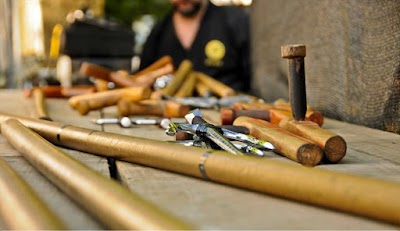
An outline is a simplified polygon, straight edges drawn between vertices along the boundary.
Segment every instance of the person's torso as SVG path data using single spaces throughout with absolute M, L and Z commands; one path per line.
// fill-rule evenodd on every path
M 168 54 L 172 56 L 176 67 L 185 59 L 190 60 L 193 64 L 193 68 L 194 70 L 203 72 L 226 84 L 233 85 L 240 80 L 238 76 L 239 58 L 233 32 L 226 24 L 226 15 L 215 7 L 211 7 L 204 16 L 201 24 L 190 49 L 184 49 L 177 37 L 171 18 L 166 21 L 159 35 L 159 39 L 160 43 L 155 45 L 158 46 L 158 58 Z

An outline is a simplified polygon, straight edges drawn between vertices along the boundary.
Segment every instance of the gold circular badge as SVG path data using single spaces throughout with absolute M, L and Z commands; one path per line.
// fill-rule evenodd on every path
M 215 61 L 220 60 L 225 56 L 225 52 L 226 52 L 224 44 L 221 41 L 217 40 L 212 40 L 208 42 L 205 47 L 205 53 L 208 59 L 215 60 Z

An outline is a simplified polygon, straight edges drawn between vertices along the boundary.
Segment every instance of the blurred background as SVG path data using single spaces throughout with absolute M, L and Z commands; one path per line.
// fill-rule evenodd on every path
M 304 44 L 308 47 L 305 61 L 307 97 L 308 103 L 327 117 L 393 132 L 400 133 L 400 0 L 354 0 L 350 1 L 334 0 L 212 0 L 214 5 L 233 5 L 244 8 L 250 15 L 251 30 L 252 86 L 252 94 L 269 102 L 281 98 L 288 98 L 287 63 L 280 55 L 280 46 L 288 44 Z M 137 69 L 139 62 L 137 56 L 152 27 L 168 10 L 168 0 L 0 0 L 0 88 L 21 88 L 39 85 L 60 84 L 66 86 L 88 80 L 76 73 L 81 62 L 88 61 L 117 70 L 124 69 L 133 72 Z
M 22 88 L 36 86 L 61 84 L 63 79 L 72 77 L 73 83 L 86 80 L 80 78 L 77 72 L 79 66 L 84 60 L 111 68 L 115 70 L 122 69 L 134 72 L 139 64 L 138 56 L 149 33 L 156 22 L 170 10 L 169 1 L 163 0 L 78 0 L 74 1 L 66 0 L 0 0 L 0 88 Z M 247 6 L 251 4 L 251 0 L 212 0 L 215 5 L 230 5 Z

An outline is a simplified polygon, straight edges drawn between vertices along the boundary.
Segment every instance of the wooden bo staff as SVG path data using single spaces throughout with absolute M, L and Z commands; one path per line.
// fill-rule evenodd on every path
M 103 176 L 72 158 L 38 135 L 24 126 L 16 120 L 11 119 L 1 123 L 1 132 L 12 145 L 39 171 L 53 183 L 93 215 L 101 222 L 111 229 L 129 230 L 138 229 L 151 229 L 156 230 L 163 229 L 173 229 L 184 230 L 193 228 L 167 214 L 116 182 Z
M 17 119 L 51 142 L 70 148 L 103 156 L 112 157 L 125 161 L 170 171 L 242 188 L 256 191 L 315 205 L 351 213 L 400 225 L 400 187 L 399 183 L 352 175 L 321 169 L 302 166 L 275 160 L 233 155 L 224 151 L 213 151 L 195 147 L 187 147 L 172 143 L 98 131 L 60 124 L 55 122 L 33 119 L 0 113 L 0 123 L 11 118 Z M 97 192 L 91 189 L 91 193 Z
M 183 117 L 190 111 L 190 107 L 176 102 L 171 101 L 153 100 L 146 100 L 138 102 L 129 102 L 125 100 L 120 100 L 117 105 L 118 107 L 118 113 L 120 117 L 135 115 L 147 115 L 162 116 L 167 118 L 178 117 Z
M 284 118 L 279 124 L 280 127 L 284 129 L 307 139 L 315 143 L 324 150 L 324 160 L 330 163 L 337 163 L 345 156 L 347 147 L 345 140 L 340 136 L 332 132 L 322 128 L 317 124 L 311 121 L 296 121 L 289 118 Z
M 106 91 L 83 95 L 71 97 L 69 100 L 69 105 L 73 108 L 79 111 L 80 115 L 85 115 L 91 111 L 109 106 L 116 105 L 118 101 L 122 99 L 133 102 L 138 101 L 149 98 L 151 91 L 149 88 L 139 87 L 130 87 L 128 88 L 124 88 Z
M 0 157 L 0 218 L 4 223 L 6 229 L 15 230 L 65 230 L 66 228 L 60 218 L 55 215 L 29 185 Z
M 201 72 L 197 72 L 197 77 L 198 81 L 202 83 L 208 87 L 213 93 L 222 98 L 223 97 L 233 96 L 237 94 L 236 93 L 235 90 L 219 81 Z
M 290 106 L 284 105 L 274 105 L 266 103 L 258 102 L 249 103 L 243 102 L 238 102 L 233 105 L 232 104 L 232 109 L 237 110 L 262 110 L 270 112 L 270 114 L 274 113 L 274 116 L 269 116 L 274 120 L 270 122 L 272 122 L 277 124 L 279 123 L 281 119 L 288 117 L 293 117 L 292 114 Z M 306 120 L 312 121 L 316 123 L 320 126 L 322 126 L 324 121 L 323 115 L 319 112 L 318 112 L 311 110 L 307 111 L 305 116 Z M 271 113 L 271 109 L 273 110 Z
M 50 120 L 50 121 L 52 120 L 48 114 L 47 109 L 47 105 L 46 105 L 44 92 L 39 88 L 37 88 L 33 90 L 33 92 L 34 102 L 36 111 L 39 118 L 39 119 Z
M 239 126 L 243 126 L 247 127 L 250 131 L 250 135 L 260 139 L 265 140 L 273 144 L 276 150 L 284 156 L 292 160 L 307 166 L 314 166 L 318 164 L 322 159 L 323 155 L 323 151 L 315 144 L 308 140 L 287 131 L 281 128 L 276 125 L 263 120 L 243 116 L 236 119 L 233 124 Z

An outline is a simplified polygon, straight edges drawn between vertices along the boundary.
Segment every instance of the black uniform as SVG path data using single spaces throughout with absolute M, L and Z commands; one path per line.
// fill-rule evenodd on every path
M 181 45 L 176 35 L 172 20 L 172 12 L 166 18 L 155 26 L 148 38 L 144 47 L 141 57 L 141 70 L 165 55 L 170 55 L 173 59 L 175 68 L 181 63 L 184 59 L 190 60 L 193 64 L 193 69 L 209 75 L 239 91 L 248 91 L 250 87 L 250 78 L 251 74 L 250 61 L 249 21 L 246 13 L 237 8 L 225 7 L 219 7 L 209 4 L 191 48 L 187 50 Z

